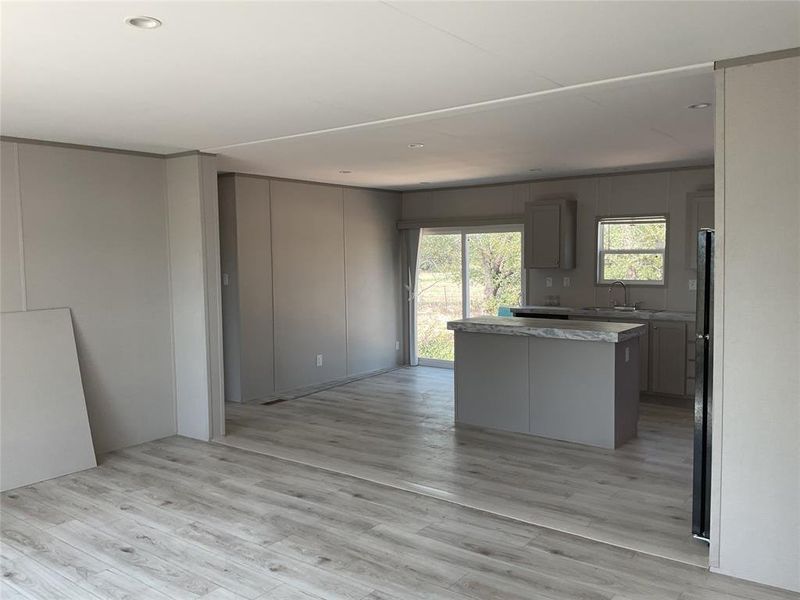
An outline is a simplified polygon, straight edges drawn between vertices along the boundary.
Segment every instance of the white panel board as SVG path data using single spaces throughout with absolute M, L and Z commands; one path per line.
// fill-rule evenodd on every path
M 82 470 L 96 466 L 70 312 L 67 308 L 34 311 L 3 313 L 0 317 L 0 485 L 3 491 Z

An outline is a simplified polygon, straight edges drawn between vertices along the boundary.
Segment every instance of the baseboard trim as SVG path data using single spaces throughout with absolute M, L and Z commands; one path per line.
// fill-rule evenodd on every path
M 241 402 L 241 404 L 260 404 L 277 400 L 291 400 L 336 387 L 396 370 L 404 367 L 401 365 L 395 366 L 348 376 L 316 384 L 291 389 L 282 391 L 266 396 Z

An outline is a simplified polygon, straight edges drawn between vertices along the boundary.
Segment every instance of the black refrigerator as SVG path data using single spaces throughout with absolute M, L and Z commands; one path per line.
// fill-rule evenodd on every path
M 692 533 L 695 538 L 708 542 L 710 527 L 710 484 L 712 444 L 711 435 L 713 400 L 712 374 L 713 370 L 713 331 L 714 229 L 701 229 L 698 233 L 697 256 L 697 290 L 695 358 L 694 441 L 693 464 L 693 498 Z

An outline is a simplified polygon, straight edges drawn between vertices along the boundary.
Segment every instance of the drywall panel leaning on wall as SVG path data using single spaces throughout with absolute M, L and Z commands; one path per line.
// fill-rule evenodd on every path
M 67 308 L 56 309 L 3 313 L 0 317 L 0 487 L 3 491 L 97 466 L 93 447 L 70 312 Z

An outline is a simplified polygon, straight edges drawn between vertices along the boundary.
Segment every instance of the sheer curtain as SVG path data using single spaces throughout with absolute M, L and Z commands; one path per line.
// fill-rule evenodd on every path
M 418 254 L 421 230 L 417 228 L 401 229 L 402 251 L 403 263 L 402 267 L 403 289 L 403 320 L 405 328 L 406 343 L 404 360 L 408 364 L 414 366 L 418 365 L 416 342 L 416 289 Z

